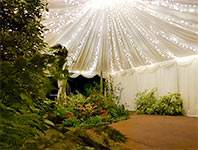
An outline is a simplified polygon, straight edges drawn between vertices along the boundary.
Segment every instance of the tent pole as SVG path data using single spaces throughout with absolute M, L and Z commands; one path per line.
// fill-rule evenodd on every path
M 103 72 L 101 70 L 100 79 L 100 93 L 103 94 Z

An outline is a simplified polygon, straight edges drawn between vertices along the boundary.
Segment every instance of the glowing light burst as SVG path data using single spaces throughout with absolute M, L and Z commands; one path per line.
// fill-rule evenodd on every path
M 198 34 L 198 5 L 196 0 L 181 0 L 183 1 L 175 0 L 45 0 L 49 5 L 49 12 L 43 12 L 44 20 L 41 22 L 50 30 L 45 31 L 45 39 L 49 44 L 51 46 L 58 43 L 61 44 L 67 48 L 69 52 L 68 63 L 70 71 L 84 73 L 88 73 L 89 75 L 100 74 L 100 70 L 105 74 L 109 74 L 136 67 L 147 65 L 158 62 L 176 58 L 194 55 L 198 55 L 198 44 L 197 40 Z
M 91 0 L 90 3 L 91 7 L 94 8 L 98 8 L 99 9 L 100 8 L 112 6 L 116 6 L 120 4 L 120 3 L 124 3 L 122 2 L 126 0 Z

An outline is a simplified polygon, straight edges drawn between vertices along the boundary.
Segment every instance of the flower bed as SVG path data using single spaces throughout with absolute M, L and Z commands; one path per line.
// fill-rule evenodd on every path
M 51 108 L 49 111 L 47 118 L 57 124 L 62 124 L 67 127 L 82 127 L 92 125 L 99 125 L 112 123 L 123 120 L 128 119 L 129 115 L 128 111 L 125 109 L 124 105 L 116 105 L 115 101 L 111 98 L 107 96 L 104 96 L 97 92 L 94 92 L 87 97 L 86 97 L 81 94 L 73 95 L 69 96 L 63 103 L 55 103 L 51 104 Z

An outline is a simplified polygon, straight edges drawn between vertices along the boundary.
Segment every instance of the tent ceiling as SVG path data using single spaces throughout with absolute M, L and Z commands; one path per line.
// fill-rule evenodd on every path
M 65 46 L 69 52 L 68 63 L 70 71 L 81 73 L 86 73 L 92 75 L 99 74 L 101 70 L 106 74 L 124 70 L 153 63 L 164 61 L 175 58 L 198 54 L 198 4 L 197 0 L 115 0 L 45 0 L 48 4 L 49 12 L 43 12 L 44 19 L 42 22 L 49 30 L 45 32 L 45 40 L 51 46 L 58 44 Z

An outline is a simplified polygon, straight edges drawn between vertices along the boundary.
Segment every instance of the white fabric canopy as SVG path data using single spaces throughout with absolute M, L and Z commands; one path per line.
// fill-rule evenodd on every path
M 91 77 L 103 71 L 104 76 L 109 74 L 133 68 L 132 70 L 137 67 L 159 62 L 175 59 L 179 57 L 194 55 L 198 54 L 198 44 L 197 40 L 198 36 L 198 0 L 45 0 L 45 2 L 49 3 L 49 12 L 43 12 L 44 19 L 42 22 L 46 27 L 45 38 L 46 42 L 51 46 L 58 44 L 65 46 L 69 52 L 68 62 L 69 70 L 77 75 L 81 74 L 87 77 Z M 160 70 L 154 67 L 151 71 Z M 154 74 L 151 78 L 155 78 Z
M 183 100 L 184 109 L 185 111 L 185 115 L 198 117 L 198 91 L 197 93 L 198 85 L 198 56 L 192 57 L 185 57 L 185 58 L 167 62 L 163 63 L 159 63 L 151 66 L 137 68 L 134 70 L 129 70 L 118 73 L 113 76 L 115 86 L 120 82 L 123 89 L 120 103 L 128 105 L 128 110 L 136 110 L 135 103 L 135 97 L 137 92 L 142 92 L 146 89 L 152 90 L 150 89 L 157 87 L 159 96 L 163 96 L 168 94 L 168 92 L 177 92 L 181 93 L 181 96 Z
M 69 55 L 67 63 L 69 71 L 75 73 L 73 77 L 80 75 L 90 78 L 102 71 L 104 76 L 114 75 L 114 81 L 121 84 L 124 89 L 122 96 L 121 103 L 127 103 L 130 110 L 135 110 L 134 98 L 136 93 L 148 89 L 158 87 L 160 96 L 165 95 L 169 92 L 180 92 L 184 101 L 185 114 L 189 116 L 198 116 L 198 60 L 197 56 L 198 52 L 198 0 L 47 0 L 43 1 L 49 3 L 49 12 L 43 12 L 43 24 L 48 29 L 45 33 L 45 41 L 51 46 L 58 44 L 65 46 L 68 49 Z

